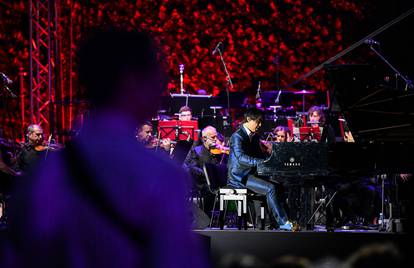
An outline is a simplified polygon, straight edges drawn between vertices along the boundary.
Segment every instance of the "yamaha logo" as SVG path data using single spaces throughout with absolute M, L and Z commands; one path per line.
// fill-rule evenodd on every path
M 290 157 L 289 160 L 289 162 L 285 162 L 284 165 L 286 167 L 299 167 L 301 166 L 300 162 L 295 162 L 296 159 L 294 157 Z

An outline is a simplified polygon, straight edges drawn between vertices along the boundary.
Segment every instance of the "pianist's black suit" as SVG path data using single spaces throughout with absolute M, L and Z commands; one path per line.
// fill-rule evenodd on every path
M 228 163 L 228 185 L 237 188 L 246 188 L 252 191 L 266 196 L 269 209 L 277 223 L 281 225 L 285 224 L 287 220 L 286 214 L 282 207 L 279 206 L 276 195 L 275 185 L 268 181 L 255 176 L 257 165 L 264 161 L 265 155 L 260 148 L 260 141 L 258 135 L 249 136 L 242 125 L 231 137 L 230 142 L 230 153 Z

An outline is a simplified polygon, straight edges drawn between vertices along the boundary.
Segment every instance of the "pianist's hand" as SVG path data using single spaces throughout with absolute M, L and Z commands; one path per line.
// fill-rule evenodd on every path
M 346 131 L 345 133 L 344 131 L 344 138 L 345 142 L 355 142 L 354 138 L 353 137 L 351 132 L 350 131 Z
M 272 143 L 268 141 L 260 140 L 260 146 L 262 151 L 268 153 L 266 154 L 271 154 L 272 152 Z

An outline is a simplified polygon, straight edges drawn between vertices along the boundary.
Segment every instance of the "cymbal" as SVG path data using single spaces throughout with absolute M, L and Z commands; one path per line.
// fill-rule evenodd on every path
M 307 121 L 308 126 L 309 125 L 316 124 L 323 124 L 321 122 L 317 121 Z
M 298 91 L 295 91 L 294 94 L 315 94 L 316 92 L 312 90 L 302 90 Z
M 279 109 L 283 107 L 280 105 L 271 105 L 273 106 L 268 106 L 270 107 L 266 108 L 266 110 L 270 110 Z

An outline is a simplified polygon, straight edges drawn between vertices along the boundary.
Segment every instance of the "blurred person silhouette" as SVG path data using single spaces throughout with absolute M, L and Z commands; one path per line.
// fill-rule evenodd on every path
M 230 253 L 228 254 L 223 256 L 220 260 L 218 264 L 218 268 L 266 268 L 268 267 L 265 263 L 255 256 L 250 254 L 242 253 Z
M 359 249 L 345 260 L 343 267 L 346 268 L 350 268 L 375 267 L 379 266 L 384 267 L 405 267 L 403 258 L 399 250 L 395 244 L 391 243 L 378 243 L 374 244 L 371 244 L 364 246 Z
M 137 122 L 142 123 L 156 112 L 160 94 L 167 82 L 157 59 L 157 52 L 149 36 L 143 32 L 109 31 L 95 31 L 80 49 L 79 78 L 93 107 L 90 116 L 76 139 L 66 147 L 66 151 L 52 155 L 48 161 L 40 164 L 29 180 L 24 180 L 18 185 L 11 204 L 10 231 L 11 243 L 2 253 L 3 267 L 11 264 L 15 267 L 207 267 L 199 245 L 190 231 L 190 211 L 185 196 L 188 179 L 181 169 L 164 157 L 147 150 L 133 135 Z
M 295 256 L 291 255 L 285 255 L 287 256 L 282 256 L 272 261 L 269 267 L 270 268 L 305 268 L 312 267 L 311 262 L 310 260 L 304 257 Z

